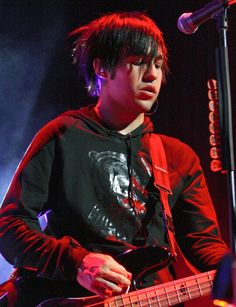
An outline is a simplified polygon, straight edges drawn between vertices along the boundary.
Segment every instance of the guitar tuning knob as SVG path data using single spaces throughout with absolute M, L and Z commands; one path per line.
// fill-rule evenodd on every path
M 209 130 L 210 134 L 209 141 L 211 146 L 210 151 L 210 156 L 212 159 L 210 167 L 213 172 L 217 172 L 222 170 L 222 163 L 220 160 L 221 156 L 220 143 L 220 121 L 219 108 L 218 99 L 217 82 L 215 79 L 211 79 L 207 81 L 209 105 L 208 103 L 210 112 L 209 113 Z
M 219 110 L 218 101 L 214 100 L 210 99 L 212 100 L 209 100 L 209 105 L 208 103 L 209 109 L 210 111 L 214 112 L 218 112 Z
M 217 81 L 214 79 L 210 79 L 207 81 L 207 85 L 208 89 L 212 89 L 210 90 L 214 89 L 217 89 Z
M 211 163 L 210 167 L 213 172 L 218 172 L 222 170 L 222 163 L 221 161 L 217 159 L 213 159 L 211 162 Z
M 219 114 L 217 111 L 211 111 L 209 114 L 209 121 L 215 123 L 219 124 L 220 119 Z
M 220 144 L 220 136 L 216 134 L 211 134 L 209 138 L 209 142 L 211 146 L 219 146 Z
M 217 159 L 221 157 L 221 152 L 219 148 L 220 147 L 215 147 L 217 146 L 213 147 L 210 149 L 210 155 L 212 159 Z
M 211 134 L 215 136 L 215 135 L 219 135 L 220 133 L 220 127 L 219 123 L 213 122 L 212 121 L 209 125 L 209 130 Z

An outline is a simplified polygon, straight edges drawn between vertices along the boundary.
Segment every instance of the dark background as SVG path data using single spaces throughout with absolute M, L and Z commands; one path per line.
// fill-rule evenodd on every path
M 100 0 L 51 0 L 45 1 L 27 0 L 1 0 L 0 5 L 0 136 L 0 198 L 3 197 L 15 169 L 32 138 L 39 128 L 64 110 L 75 108 L 94 101 L 87 97 L 83 81 L 79 79 L 70 59 L 69 42 L 66 38 L 68 32 L 81 25 L 99 16 L 104 12 L 134 10 L 146 11 L 156 22 L 163 31 L 169 51 L 169 59 L 171 71 L 167 83 L 162 89 L 159 99 L 159 111 L 154 117 L 156 131 L 176 137 L 189 144 L 197 153 L 201 160 L 209 187 L 215 206 L 224 239 L 229 243 L 228 224 L 227 176 L 220 173 L 213 173 L 210 169 L 209 121 L 208 114 L 207 79 L 216 78 L 215 49 L 218 45 L 218 34 L 215 20 L 210 20 L 201 26 L 194 35 L 186 35 L 180 32 L 176 25 L 178 17 L 185 12 L 197 10 L 210 1 L 198 0 Z M 229 26 L 228 37 L 233 115 L 235 117 L 236 46 L 236 5 L 229 9 Z M 11 268 L 1 259 L 0 268 L 0 283 L 6 279 Z M 208 306 L 206 300 L 203 306 Z M 186 274 L 183 268 L 182 273 Z

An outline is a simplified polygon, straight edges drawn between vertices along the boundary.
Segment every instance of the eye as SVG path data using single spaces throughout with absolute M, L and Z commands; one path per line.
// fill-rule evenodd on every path
M 133 58 L 131 62 L 132 62 L 133 65 L 138 66 L 143 66 L 145 63 L 144 58 L 140 57 L 137 57 Z
M 162 68 L 163 62 L 164 61 L 158 61 L 154 63 L 155 67 L 155 68 L 160 69 Z

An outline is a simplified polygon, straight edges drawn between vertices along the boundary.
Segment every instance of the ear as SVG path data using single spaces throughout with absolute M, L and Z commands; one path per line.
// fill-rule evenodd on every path
M 103 68 L 101 64 L 101 60 L 98 58 L 97 58 L 93 60 L 93 67 L 96 74 L 97 75 L 101 78 L 104 79 L 106 79 L 108 75 L 107 71 Z

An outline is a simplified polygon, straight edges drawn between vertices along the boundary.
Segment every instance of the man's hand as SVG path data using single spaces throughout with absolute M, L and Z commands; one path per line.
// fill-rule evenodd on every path
M 84 287 L 90 291 L 98 295 L 103 298 L 118 294 L 122 292 L 130 286 L 131 280 L 131 273 L 127 272 L 125 268 L 114 260 L 111 256 L 98 253 L 90 253 L 85 256 L 78 270 L 77 281 Z

